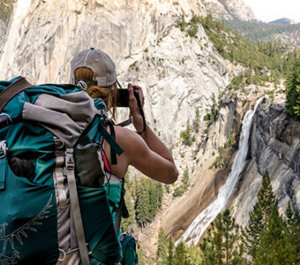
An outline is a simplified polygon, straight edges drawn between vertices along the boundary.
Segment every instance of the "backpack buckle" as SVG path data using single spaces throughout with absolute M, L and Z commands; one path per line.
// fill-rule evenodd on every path
M 7 146 L 7 142 L 4 140 L 0 142 L 0 159 L 4 158 L 5 157 L 6 157 L 8 149 Z
M 73 149 L 71 148 L 67 148 L 66 152 L 65 153 L 65 168 L 68 170 L 74 170 L 75 166 L 73 153 Z

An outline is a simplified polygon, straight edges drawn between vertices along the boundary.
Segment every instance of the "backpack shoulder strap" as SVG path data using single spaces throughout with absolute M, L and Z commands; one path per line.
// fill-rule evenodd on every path
M 0 99 L 1 97 L 0 106 L 0 112 L 1 112 L 9 101 L 15 96 L 19 93 L 23 91 L 28 88 L 32 87 L 33 85 L 28 82 L 24 77 L 22 77 L 11 84 L 5 89 L 4 90 L 0 92 Z
M 119 203 L 119 207 L 117 208 L 115 220 L 115 230 L 117 234 L 118 235 L 119 235 L 121 223 L 121 219 L 123 218 L 127 218 L 129 217 L 129 213 L 126 205 L 124 195 L 125 197 L 125 189 L 124 185 L 125 181 L 123 177 L 122 181 L 121 198 Z

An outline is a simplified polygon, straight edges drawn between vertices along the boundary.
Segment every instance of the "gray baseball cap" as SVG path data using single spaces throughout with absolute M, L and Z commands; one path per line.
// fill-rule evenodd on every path
M 117 81 L 116 77 L 115 64 L 108 55 L 104 52 L 98 49 L 90 48 L 91 49 L 84 50 L 79 53 L 73 58 L 71 62 L 71 66 L 70 83 L 75 84 L 75 78 L 74 73 L 77 68 L 83 67 L 90 68 L 94 72 L 93 81 L 97 81 L 97 85 L 101 87 L 108 87 L 112 85 Z

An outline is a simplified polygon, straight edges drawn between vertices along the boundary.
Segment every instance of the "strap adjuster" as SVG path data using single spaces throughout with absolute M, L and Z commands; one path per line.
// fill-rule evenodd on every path
M 6 157 L 8 149 L 7 144 L 8 143 L 4 140 L 0 142 L 0 159 Z
M 71 148 L 67 148 L 67 150 L 65 152 L 65 168 L 68 170 L 74 170 L 75 166 L 74 158 L 73 153 L 73 149 Z

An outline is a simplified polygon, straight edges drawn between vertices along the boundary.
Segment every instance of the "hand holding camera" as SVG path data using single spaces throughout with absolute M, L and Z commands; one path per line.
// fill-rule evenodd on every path
M 118 90 L 117 107 L 129 107 L 129 91 L 128 89 L 130 85 L 133 89 L 133 95 L 135 96 L 136 100 L 138 100 L 138 96 L 139 97 L 143 107 L 144 102 L 144 98 L 142 90 L 142 88 L 138 86 L 133 86 L 130 84 L 128 84 L 128 88 L 122 88 L 118 81 L 117 83 L 119 87 Z
M 141 87 L 133 85 L 129 83 L 128 85 L 128 89 L 122 89 L 119 83 L 118 84 L 120 88 L 119 90 L 118 88 L 118 102 L 117 106 L 120 107 L 129 107 L 130 109 L 130 114 L 133 118 L 133 123 L 138 133 L 141 134 L 145 131 L 146 127 L 146 124 L 143 110 L 144 100 L 143 92 Z

